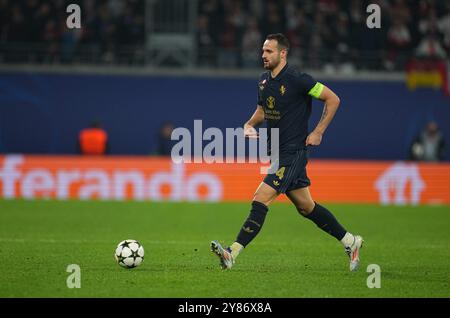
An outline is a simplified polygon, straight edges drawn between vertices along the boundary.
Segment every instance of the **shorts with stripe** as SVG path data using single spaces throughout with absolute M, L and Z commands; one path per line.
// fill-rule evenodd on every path
M 267 174 L 263 181 L 265 183 L 275 189 L 279 193 L 285 193 L 300 188 L 308 187 L 311 183 L 307 175 L 306 168 L 308 160 L 308 150 L 306 147 L 293 153 L 285 154 L 281 154 L 278 169 L 274 174 Z

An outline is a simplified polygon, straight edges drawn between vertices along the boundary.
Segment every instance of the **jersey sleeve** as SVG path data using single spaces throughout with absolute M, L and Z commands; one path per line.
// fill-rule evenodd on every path
M 263 106 L 262 96 L 261 96 L 262 94 L 261 93 L 260 84 L 258 84 L 257 87 L 257 105 L 262 106 Z
M 316 81 L 311 75 L 304 73 L 302 73 L 299 78 L 299 83 L 301 91 L 306 95 L 306 94 L 315 98 L 319 98 L 321 93 L 322 93 L 324 86 L 322 83 Z

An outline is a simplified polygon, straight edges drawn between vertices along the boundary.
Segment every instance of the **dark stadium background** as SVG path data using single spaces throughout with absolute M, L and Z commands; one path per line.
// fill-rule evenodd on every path
M 139 0 L 119 1 L 4 1 L 0 3 L 1 20 L 0 49 L 1 72 L 0 153 L 51 154 L 72 154 L 76 152 L 76 141 L 79 130 L 96 120 L 101 120 L 111 135 L 111 154 L 149 154 L 154 152 L 157 131 L 163 122 L 172 121 L 178 126 L 190 127 L 195 118 L 203 118 L 205 127 L 240 127 L 252 112 L 256 102 L 256 80 L 261 71 L 260 46 L 265 34 L 285 31 L 292 44 L 289 61 L 303 67 L 332 88 L 342 97 L 342 106 L 320 150 L 313 154 L 320 158 L 402 160 L 408 158 L 410 145 L 428 121 L 437 120 L 446 140 L 450 140 L 448 99 L 436 89 L 408 90 L 405 85 L 405 68 L 410 60 L 420 55 L 422 59 L 443 60 L 450 54 L 449 6 L 446 1 L 246 1 L 217 1 L 213 0 L 156 2 Z M 378 3 L 382 8 L 381 29 L 370 29 L 364 24 L 368 14 L 364 11 L 369 3 Z M 82 9 L 82 28 L 70 30 L 66 26 L 68 3 L 79 3 Z M 437 40 L 445 55 L 419 51 L 419 47 L 429 35 Z M 322 110 L 314 106 L 313 124 Z M 450 160 L 450 147 L 446 148 L 445 159 Z

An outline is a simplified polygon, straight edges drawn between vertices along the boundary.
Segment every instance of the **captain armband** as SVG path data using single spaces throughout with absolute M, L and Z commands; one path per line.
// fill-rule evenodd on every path
M 308 92 L 308 96 L 309 95 L 317 99 L 319 98 L 325 86 L 322 83 L 318 82 L 317 82 L 313 88 Z

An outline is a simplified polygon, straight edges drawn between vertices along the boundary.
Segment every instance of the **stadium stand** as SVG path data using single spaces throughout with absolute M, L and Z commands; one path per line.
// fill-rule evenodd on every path
M 284 1 L 202 0 L 196 1 L 196 11 L 177 6 L 181 1 L 108 0 L 98 1 L 87 1 L 0 0 L 0 58 L 3 63 L 23 62 L 30 63 L 88 63 L 143 64 L 154 63 L 154 59 L 146 57 L 146 49 L 151 48 L 157 37 L 151 37 L 158 29 L 158 25 L 173 12 L 174 18 L 195 26 L 188 29 L 196 54 L 195 65 L 222 68 L 255 68 L 258 64 L 261 39 L 267 34 L 280 31 L 287 34 L 292 44 L 291 60 L 315 69 L 332 69 L 337 67 L 345 69 L 402 70 L 411 56 L 446 58 L 450 53 L 450 3 L 444 1 L 370 0 L 382 9 L 382 29 L 367 29 L 365 8 L 369 2 L 356 0 Z M 82 29 L 66 29 L 66 6 L 69 2 L 79 4 L 82 8 Z M 170 65 L 177 64 L 172 59 L 160 58 L 157 63 Z

